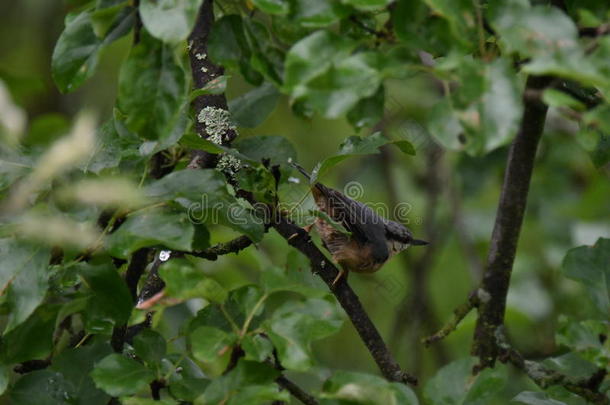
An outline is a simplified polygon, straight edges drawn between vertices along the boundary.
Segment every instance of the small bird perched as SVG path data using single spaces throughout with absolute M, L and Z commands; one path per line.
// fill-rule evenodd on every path
M 340 267 L 339 273 L 333 282 L 333 286 L 349 271 L 364 273 L 377 272 L 388 259 L 412 245 L 416 246 L 427 245 L 425 241 L 414 239 L 410 230 L 403 225 L 394 221 L 389 220 L 378 215 L 366 205 L 350 198 L 338 191 L 327 187 L 317 182 L 311 186 L 312 195 L 319 209 L 334 221 L 342 225 L 350 233 L 342 232 L 323 218 L 317 217 L 314 223 L 304 228 L 309 232 L 312 226 L 315 225 L 323 243 Z M 289 163 L 311 181 L 311 176 L 304 168 L 293 162 Z

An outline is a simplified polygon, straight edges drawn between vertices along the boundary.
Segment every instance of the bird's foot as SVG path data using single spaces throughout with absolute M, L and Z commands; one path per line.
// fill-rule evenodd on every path
M 336 289 L 337 285 L 338 282 L 342 280 L 346 281 L 347 279 L 347 271 L 343 269 L 339 269 L 337 276 L 336 276 L 331 285 L 331 289 L 334 290 Z
M 310 233 L 314 223 L 311 224 L 306 226 L 305 225 L 302 229 L 308 234 Z M 287 240 L 288 241 L 290 241 L 295 238 L 299 236 L 299 232 L 295 232 L 295 233 L 289 236 Z

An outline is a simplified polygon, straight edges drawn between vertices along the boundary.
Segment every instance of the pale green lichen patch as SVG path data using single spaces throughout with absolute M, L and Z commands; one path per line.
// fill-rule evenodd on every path
M 195 54 L 196 59 L 201 60 L 205 60 L 207 56 L 206 54 L 202 53 L 199 53 Z
M 236 174 L 239 170 L 241 166 L 241 160 L 230 154 L 225 154 L 221 156 L 218 162 L 217 167 L 218 170 L 226 172 L 232 176 Z
M 204 124 L 207 135 L 207 139 L 216 144 L 221 144 L 228 131 L 237 129 L 232 123 L 229 112 L 227 110 L 211 106 L 207 106 L 199 112 L 197 118 L 198 122 Z

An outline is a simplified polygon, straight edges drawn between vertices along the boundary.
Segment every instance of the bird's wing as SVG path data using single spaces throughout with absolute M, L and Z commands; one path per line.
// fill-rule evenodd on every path
M 342 224 L 346 229 L 352 233 L 352 237 L 361 244 L 367 243 L 373 245 L 373 249 L 376 257 L 381 260 L 388 256 L 388 251 L 385 233 L 384 219 L 378 215 L 370 208 L 366 205 L 350 198 L 344 194 L 318 183 L 312 189 L 316 202 L 322 211 L 326 212 L 332 219 Z

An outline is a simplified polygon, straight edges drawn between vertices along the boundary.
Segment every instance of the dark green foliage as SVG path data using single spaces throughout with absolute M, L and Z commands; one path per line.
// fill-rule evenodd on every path
M 484 405 L 488 404 L 565 405 L 604 404 L 609 394 L 610 230 L 608 167 L 610 154 L 610 6 L 607 1 L 449 0 L 215 0 L 212 11 L 209 0 L 66 0 L 62 2 L 15 2 L 1 17 L 0 134 L 0 404 L 28 405 L 179 404 L 267 404 L 303 400 L 291 381 L 325 405 Z M 326 255 L 314 262 L 291 246 L 299 242 L 273 228 L 273 215 L 286 215 L 302 226 L 329 215 L 315 209 L 308 194 L 310 184 L 292 169 L 291 161 L 303 163 L 312 178 L 347 193 L 356 181 L 357 198 L 410 227 L 416 237 L 433 241 L 425 250 L 410 249 L 371 276 L 350 275 L 349 283 L 361 299 L 349 302 L 345 289 L 330 291 L 317 275 L 333 265 Z M 528 107 L 548 112 L 539 149 L 534 146 L 535 166 L 523 226 L 510 222 L 520 236 L 515 261 L 501 268 L 512 276 L 506 302 L 479 288 L 499 197 L 516 192 L 502 187 L 509 145 L 535 122 L 527 121 Z M 426 351 L 420 339 L 431 334 L 471 292 L 480 310 L 490 299 L 502 301 L 502 314 L 489 346 L 498 350 L 494 367 L 473 372 L 480 360 L 469 356 L 476 314 L 465 318 L 453 334 Z M 368 335 L 344 320 L 362 303 L 384 341 L 360 341 Z M 421 390 L 413 390 L 371 362 L 371 353 L 376 363 L 398 363 L 419 378 Z M 524 88 L 528 78 L 538 77 L 546 86 Z M 513 346 L 527 355 L 522 362 Z

